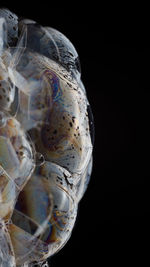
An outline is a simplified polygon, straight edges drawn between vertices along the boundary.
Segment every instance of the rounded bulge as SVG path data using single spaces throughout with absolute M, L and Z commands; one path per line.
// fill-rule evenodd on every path
M 28 84 L 28 93 L 26 89 L 20 91 L 20 109 L 17 115 L 18 120 L 22 122 L 24 129 L 28 131 L 35 145 L 37 151 L 43 154 L 45 160 L 53 162 L 65 168 L 75 176 L 82 173 L 86 167 L 91 157 L 92 149 L 91 139 L 89 129 L 89 122 L 87 110 L 87 99 L 85 94 L 74 79 L 71 80 L 68 72 L 64 68 L 53 61 L 42 56 L 28 52 L 25 57 L 26 63 L 23 57 L 22 60 L 17 67 L 17 71 L 25 78 Z
M 45 159 L 56 163 L 70 171 L 72 173 L 80 174 L 85 167 L 89 156 L 91 146 L 90 141 L 90 137 L 88 134 L 88 126 L 86 114 L 86 105 L 85 98 L 82 92 L 78 89 L 74 89 L 70 88 L 66 81 L 59 78 L 58 86 L 60 86 L 61 94 L 62 94 L 58 100 L 55 100 L 52 96 L 52 106 L 50 110 L 47 115 L 47 123 L 43 124 L 41 131 L 37 140 L 37 148 L 41 153 L 45 154 Z
M 43 165 L 37 167 L 31 178 L 21 192 L 20 192 L 12 218 L 12 222 L 9 226 L 9 230 L 14 250 L 17 266 L 26 263 L 42 261 L 60 250 L 65 245 L 71 234 L 77 214 L 77 204 L 74 202 L 72 188 L 65 180 L 65 177 L 69 177 L 69 173 L 64 169 L 57 165 L 46 161 Z
M 17 197 L 19 193 L 27 182 L 33 172 L 35 165 L 34 160 L 33 151 L 30 144 L 19 123 L 15 118 L 2 115 L 3 119 L 3 123 L 0 127 L 0 219 L 9 220 L 11 216 Z
M 17 264 L 42 260 L 57 252 L 67 241 L 70 236 L 76 217 L 78 201 L 76 197 L 76 186 L 86 170 L 91 157 L 92 147 L 89 129 L 89 125 L 87 109 L 87 99 L 82 89 L 78 85 L 75 80 L 69 81 L 67 71 L 51 60 L 29 52 L 25 57 L 23 56 L 17 68 L 18 73 L 27 81 L 21 85 L 19 100 L 20 106 L 17 114 L 17 118 L 22 124 L 24 130 L 28 132 L 35 145 L 36 151 L 42 153 L 46 161 L 43 165 L 37 166 L 35 171 L 31 178 L 20 194 L 12 218 L 12 224 L 9 225 L 9 230 L 15 253 Z M 45 214 L 41 219 L 41 210 L 46 210 Z M 19 207 L 22 200 L 23 198 L 23 206 Z M 43 199 L 48 199 L 45 205 Z M 40 195 L 43 196 L 41 200 Z M 28 249 L 32 247 L 32 250 Z
M 24 84 L 24 80 L 20 79 L 20 76 L 16 76 L 18 80 L 16 85 L 21 85 L 20 98 L 20 109 L 17 117 L 29 133 L 36 147 L 37 151 L 43 153 L 45 159 L 54 163 L 46 162 L 41 166 L 37 167 L 29 182 L 28 180 L 32 173 L 34 168 L 32 150 L 24 134 L 15 118 L 7 118 L 3 120 L 0 130 L 0 152 L 4 151 L 5 156 L 0 163 L 1 187 L 2 210 L 6 213 L 1 215 L 1 218 L 9 218 L 8 213 L 7 206 L 12 207 L 11 212 L 13 209 L 15 201 L 10 205 L 8 200 L 12 200 L 16 199 L 16 195 L 23 189 L 20 194 L 12 218 L 12 223 L 9 224 L 9 231 L 14 249 L 17 265 L 26 262 L 38 261 L 44 259 L 58 251 L 67 241 L 71 233 L 75 221 L 77 209 L 77 203 L 75 200 L 75 189 L 72 185 L 77 183 L 75 177 L 81 177 L 86 168 L 90 158 L 92 147 L 90 139 L 86 97 L 76 81 L 71 80 L 67 72 L 56 63 L 43 57 L 37 56 L 35 60 L 33 55 L 31 63 L 20 62 L 23 66 L 23 70 L 29 85 L 28 89 Z M 1 89 L 1 101 L 8 111 L 15 93 L 12 94 L 12 99 L 8 99 L 6 92 L 10 91 L 8 83 L 2 82 Z M 38 59 L 40 64 L 36 64 Z

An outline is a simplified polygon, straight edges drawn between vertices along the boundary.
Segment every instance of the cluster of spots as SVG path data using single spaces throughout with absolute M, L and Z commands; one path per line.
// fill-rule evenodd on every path
M 87 188 L 91 173 L 92 167 L 93 122 L 92 115 L 87 98 L 85 89 L 80 78 L 80 69 L 78 55 L 75 49 L 68 39 L 58 31 L 48 27 L 43 27 L 30 20 L 25 19 L 21 20 L 16 15 L 5 9 L 0 9 L 0 38 L 4 41 L 0 45 L 0 246 L 6 245 L 6 258 L 0 247 L 0 265 L 12 267 L 29 266 L 46 266 L 45 260 L 60 250 L 70 238 L 77 214 L 78 204 Z
M 14 46 L 15 46 L 16 42 L 16 40 L 18 37 L 18 18 L 15 14 L 10 11 L 6 9 L 0 9 L 0 17 L 5 19 L 5 20 L 7 24 L 7 36 L 9 45 Z
M 56 163 L 68 169 L 73 173 L 81 171 L 81 167 L 80 164 L 82 160 L 82 167 L 87 160 L 87 156 L 91 155 L 92 148 L 91 139 L 89 131 L 89 121 L 87 115 L 87 109 L 86 98 L 81 89 L 73 90 L 76 85 L 72 85 L 72 91 L 64 79 L 63 74 L 61 78 L 61 76 L 57 74 L 57 83 L 55 83 L 55 91 L 54 88 L 54 79 L 56 82 L 56 72 L 49 70 L 45 70 L 46 78 L 49 82 L 49 87 L 50 103 L 51 104 L 47 105 L 46 101 L 44 106 L 46 110 L 45 117 L 41 123 L 37 126 L 35 145 L 37 150 L 44 154 L 45 159 Z M 33 132 L 35 132 L 35 128 L 29 130 L 33 137 Z M 34 114 L 35 114 L 37 110 L 37 106 L 33 106 L 35 107 Z M 34 99 L 29 98 L 32 103 L 36 97 L 36 95 Z M 50 79 L 48 75 L 52 77 Z M 45 62 L 42 63 L 45 65 Z
M 7 81 L 5 80 L 0 80 L 0 109 L 3 109 L 8 110 L 10 108 L 11 104 L 13 101 L 14 90 L 14 86 L 10 79 L 10 77 Z

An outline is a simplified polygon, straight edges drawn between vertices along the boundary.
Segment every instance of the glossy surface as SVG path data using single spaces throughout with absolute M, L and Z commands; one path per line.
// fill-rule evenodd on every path
M 31 20 L 26 19 L 20 20 L 16 15 L 5 9 L 0 9 L 0 226 L 0 245 L 10 246 L 11 250 L 6 249 L 7 256 L 4 260 L 4 251 L 0 250 L 0 260 L 6 266 L 5 262 L 12 262 L 10 266 L 34 266 L 34 262 L 41 265 L 46 259 L 60 250 L 66 243 L 70 237 L 75 223 L 79 202 L 86 191 L 90 178 L 92 167 L 93 129 L 93 120 L 85 89 L 81 79 L 81 73 L 78 55 L 73 45 L 63 34 L 49 27 L 43 27 Z

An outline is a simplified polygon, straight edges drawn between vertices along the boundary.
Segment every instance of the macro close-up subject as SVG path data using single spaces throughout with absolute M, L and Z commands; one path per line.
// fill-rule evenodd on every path
M 114 3 L 105 3 L 82 1 L 67 2 L 51 1 L 5 1 L 0 1 L 0 267 L 92 267 L 123 266 L 134 265 L 147 266 L 149 251 L 148 247 L 150 218 L 149 169 L 150 134 L 149 125 L 149 91 L 150 83 L 149 78 L 150 66 L 149 16 L 146 12 L 147 8 L 136 10 L 137 4 L 133 8 L 125 3 L 121 6 Z
M 93 119 L 90 105 L 87 98 L 86 91 L 81 79 L 80 64 L 76 50 L 67 37 L 60 32 L 50 27 L 43 27 L 36 22 L 29 19 L 19 17 L 8 9 L 2 8 L 0 12 L 0 266 L 10 267 L 19 266 L 46 266 L 45 260 L 60 250 L 67 242 L 70 237 L 75 223 L 78 210 L 78 204 L 86 190 L 90 179 L 92 168 L 93 128 Z

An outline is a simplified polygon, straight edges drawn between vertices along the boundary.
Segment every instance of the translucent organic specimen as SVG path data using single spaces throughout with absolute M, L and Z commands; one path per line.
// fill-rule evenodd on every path
M 63 247 L 70 237 L 76 219 L 78 204 L 87 188 L 92 168 L 93 126 L 92 115 L 84 86 L 81 80 L 80 65 L 78 55 L 73 45 L 63 34 L 49 27 L 43 27 L 31 20 L 25 19 L 20 19 L 8 9 L 0 9 L 0 266 L 20 266 L 24 267 L 35 266 L 48 266 L 45 260 Z

